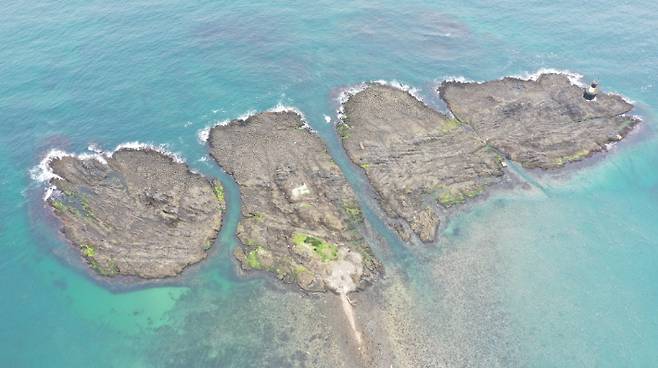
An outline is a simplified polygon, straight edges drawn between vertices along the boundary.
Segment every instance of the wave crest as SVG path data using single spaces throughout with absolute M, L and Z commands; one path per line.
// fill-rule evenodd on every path
M 28 171 L 31 179 L 40 184 L 46 183 L 49 184 L 45 189 L 44 192 L 43 200 L 47 200 L 53 193 L 56 189 L 55 185 L 51 185 L 49 183 L 54 179 L 62 179 L 60 176 L 56 175 L 52 169 L 51 165 L 54 160 L 70 157 L 76 158 L 80 160 L 95 160 L 107 166 L 107 159 L 112 157 L 114 153 L 122 149 L 139 150 L 152 150 L 171 158 L 178 163 L 184 163 L 182 157 L 177 153 L 172 152 L 167 149 L 167 144 L 155 145 L 135 141 L 119 144 L 113 151 L 103 151 L 98 145 L 94 144 L 89 145 L 87 149 L 93 153 L 83 153 L 77 154 L 68 152 L 58 149 L 53 149 L 49 150 L 39 163 Z

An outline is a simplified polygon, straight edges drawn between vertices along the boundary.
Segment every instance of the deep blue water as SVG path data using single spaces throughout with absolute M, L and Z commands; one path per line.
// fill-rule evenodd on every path
M 658 367 L 658 140 L 655 135 L 658 98 L 658 5 L 653 1 L 546 2 L 424 1 L 284 2 L 170 1 L 117 2 L 89 1 L 5 1 L 0 12 L 0 352 L 0 367 L 105 367 L 286 365 L 304 360 L 286 360 L 300 340 L 307 341 L 314 330 L 328 327 L 313 317 L 315 299 L 300 301 L 295 292 L 278 290 L 267 278 L 238 278 L 230 255 L 237 216 L 237 191 L 228 178 L 230 214 L 212 257 L 176 284 L 116 292 L 90 278 L 58 234 L 40 199 L 42 187 L 28 173 L 52 147 L 82 153 L 93 143 L 108 149 L 128 140 L 165 144 L 201 173 L 223 175 L 206 157 L 196 133 L 210 124 L 281 103 L 299 108 L 324 141 L 362 197 L 366 192 L 356 169 L 347 163 L 325 114 L 335 120 L 336 98 L 342 88 L 372 79 L 396 80 L 417 88 L 429 104 L 441 106 L 432 89 L 448 75 L 483 80 L 553 68 L 574 71 L 634 100 L 646 123 L 630 142 L 619 145 L 599 161 L 554 176 L 528 173 L 533 189 L 502 192 L 452 218 L 437 249 L 407 251 L 393 239 L 371 210 L 366 214 L 388 241 L 376 249 L 391 270 L 403 269 L 402 286 L 418 298 L 414 313 L 434 322 L 428 347 L 474 327 L 454 322 L 448 308 L 438 308 L 452 283 L 440 278 L 451 258 L 483 253 L 477 269 L 463 269 L 467 292 L 495 284 L 494 308 L 505 317 L 505 335 L 484 340 L 466 339 L 463 350 L 475 353 L 466 365 L 478 366 L 583 367 Z M 474 320 L 486 321 L 486 308 L 467 307 Z M 338 345 L 336 336 L 327 342 L 329 352 Z M 477 300 L 449 301 L 477 305 Z

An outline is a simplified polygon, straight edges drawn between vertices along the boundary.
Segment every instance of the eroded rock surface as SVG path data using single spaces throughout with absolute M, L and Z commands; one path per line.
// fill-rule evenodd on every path
M 283 281 L 297 284 L 304 289 L 315 291 L 332 290 L 340 294 L 352 291 L 375 276 L 378 266 L 362 236 L 356 229 L 363 220 L 353 191 L 328 153 L 323 142 L 306 128 L 300 116 L 293 112 L 263 112 L 243 120 L 235 120 L 227 125 L 214 127 L 210 132 L 209 141 L 211 155 L 240 185 L 242 215 L 237 235 L 243 245 L 236 250 L 235 255 L 244 270 L 264 270 L 274 273 Z
M 458 120 L 471 126 L 479 137 L 525 167 L 550 169 L 562 166 L 569 162 L 582 159 L 594 152 L 604 150 L 607 143 L 621 140 L 638 120 L 623 115 L 634 107 L 618 95 L 600 93 L 593 102 L 583 98 L 583 89 L 572 84 L 567 76 L 559 74 L 542 74 L 536 80 L 525 80 L 510 78 L 481 83 L 444 82 L 440 88 L 440 94 Z
M 337 128 L 347 152 L 353 162 L 361 166 L 379 197 L 383 209 L 389 217 L 404 220 L 393 225 L 403 240 L 409 241 L 415 233 L 422 242 L 434 241 L 440 219 L 438 206 L 451 207 L 478 195 L 504 175 L 503 157 L 517 161 L 527 168 L 553 169 L 589 156 L 594 152 L 606 149 L 606 144 L 622 139 L 639 120 L 624 115 L 634 107 L 617 95 L 601 94 L 593 101 L 584 100 L 582 89 L 572 84 L 567 76 L 556 74 L 545 74 L 532 81 L 510 78 L 484 83 L 444 82 L 440 88 L 440 94 L 456 118 L 450 118 L 428 107 L 407 92 L 384 85 L 372 84 L 352 96 L 343 104 L 344 120 Z
M 221 223 L 223 206 L 222 189 L 220 183 L 212 183 L 204 177 L 190 171 L 185 164 L 177 162 L 164 154 L 151 150 L 120 149 L 109 157 L 98 159 L 89 158 L 65 157 L 52 160 L 50 166 L 57 177 L 50 181 L 57 189 L 48 200 L 56 216 L 61 220 L 65 236 L 76 246 L 92 268 L 103 276 L 127 275 L 150 279 L 173 276 L 183 271 L 185 267 L 203 260 L 217 236 Z
M 487 185 L 496 182 L 498 177 L 503 175 L 500 155 L 459 122 L 426 106 L 407 92 L 388 86 L 373 84 L 349 99 L 343 106 L 345 115 L 344 124 L 338 127 L 346 150 L 352 161 L 363 168 L 370 182 L 379 195 L 382 207 L 390 217 L 404 219 L 411 229 L 400 225 L 395 227 L 402 239 L 409 241 L 414 232 L 424 242 L 432 241 L 436 235 L 436 230 L 440 220 L 436 205 L 453 206 L 481 193 Z

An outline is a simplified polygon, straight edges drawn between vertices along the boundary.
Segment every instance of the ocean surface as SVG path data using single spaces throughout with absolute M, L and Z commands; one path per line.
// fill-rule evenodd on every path
M 386 278 L 373 288 L 383 303 L 378 310 L 357 310 L 357 321 L 365 326 L 370 319 L 392 337 L 389 363 L 396 368 L 414 360 L 425 366 L 548 367 L 658 367 L 658 74 L 658 3 L 654 1 L 356 1 L 344 4 L 332 1 L 77 1 L 4 1 L 0 10 L 0 314 L 0 367 L 147 367 L 350 366 L 340 355 L 345 340 L 320 312 L 331 297 L 304 297 L 267 277 L 240 275 L 232 258 L 239 211 L 238 187 L 211 161 L 197 133 L 217 122 L 280 104 L 297 107 L 322 138 L 360 196 L 372 229 L 382 237 L 372 245 L 387 269 Z M 422 249 L 403 246 L 384 225 L 359 171 L 348 162 L 333 130 L 341 90 L 369 80 L 397 81 L 415 88 L 427 104 L 443 108 L 433 89 L 448 76 L 482 80 L 533 73 L 543 68 L 572 71 L 600 81 L 604 90 L 619 92 L 632 100 L 644 122 L 627 140 L 594 159 L 551 174 L 511 169 L 525 185 L 498 191 L 455 214 L 443 228 L 439 244 Z M 52 148 L 83 154 L 91 144 L 109 150 L 122 143 L 136 141 L 165 146 L 203 174 L 221 177 L 227 187 L 229 212 L 210 258 L 171 282 L 130 288 L 107 284 L 91 276 L 61 236 L 42 199 L 44 185 L 34 178 L 40 161 Z

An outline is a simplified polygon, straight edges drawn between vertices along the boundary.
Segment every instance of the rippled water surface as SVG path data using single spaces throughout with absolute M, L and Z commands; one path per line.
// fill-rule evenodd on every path
M 208 159 L 196 133 L 213 123 L 280 104 L 298 107 L 321 137 L 362 198 L 372 230 L 373 246 L 387 269 L 386 277 L 366 293 L 356 308 L 358 322 L 367 333 L 388 336 L 374 365 L 584 367 L 658 367 L 658 140 L 655 135 L 658 101 L 658 7 L 654 1 L 619 2 L 401 1 L 312 2 L 140 1 L 113 3 L 102 1 L 9 1 L 4 2 L 0 16 L 0 275 L 0 365 L 5 367 L 354 366 L 361 363 L 351 349 L 336 299 L 331 296 L 306 297 L 267 278 L 239 275 L 231 256 L 239 204 L 238 188 Z M 416 88 L 429 105 L 442 108 L 433 91 L 439 81 L 451 75 L 483 80 L 535 72 L 542 67 L 576 71 L 633 100 L 646 123 L 626 141 L 601 158 L 557 174 L 517 172 L 529 185 L 499 192 L 450 218 L 437 247 L 409 248 L 397 242 L 378 217 L 361 175 L 347 160 L 326 117 L 336 121 L 337 96 L 345 88 L 367 80 L 395 80 Z M 61 236 L 41 201 L 42 187 L 28 174 L 51 148 L 83 153 L 91 143 L 109 149 L 129 140 L 166 145 L 202 173 L 220 177 L 228 184 L 229 213 L 211 258 L 175 282 L 128 289 L 93 280 Z

